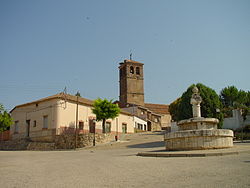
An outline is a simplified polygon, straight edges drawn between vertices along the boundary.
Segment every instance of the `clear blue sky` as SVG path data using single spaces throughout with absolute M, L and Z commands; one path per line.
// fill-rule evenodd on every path
M 118 63 L 129 57 L 130 51 L 132 51 L 134 60 L 144 63 L 145 87 L 145 97 L 147 102 L 169 104 L 183 93 L 190 84 L 200 82 L 214 89 L 218 92 L 223 88 L 230 85 L 235 85 L 238 89 L 250 90 L 250 0 L 244 0 L 151 0 L 54 0 L 0 0 L 0 7 L 0 101 L 8 110 L 17 105 L 45 97 L 61 92 L 66 85 L 68 93 L 74 94 L 79 90 L 82 96 L 91 99 L 99 98 L 118 99 L 119 94 Z

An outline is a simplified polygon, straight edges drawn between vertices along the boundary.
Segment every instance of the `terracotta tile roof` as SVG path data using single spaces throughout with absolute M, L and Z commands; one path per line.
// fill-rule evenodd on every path
M 10 113 L 15 109 L 17 108 L 26 106 L 42 102 L 51 100 L 56 99 L 62 99 L 62 100 L 66 99 L 67 101 L 76 102 L 77 102 L 77 96 L 71 95 L 69 94 L 59 93 L 48 97 L 37 100 L 27 103 L 15 106 L 10 112 Z M 78 100 L 79 104 L 87 105 L 88 106 L 92 107 L 94 103 L 94 100 L 87 99 L 82 97 L 79 97 Z M 121 113 L 124 114 L 132 116 L 132 114 L 121 109 Z
M 125 63 L 129 63 L 140 64 L 145 65 L 143 63 L 136 61 L 128 59 L 125 59 L 124 61 L 119 64 L 122 65 Z
M 27 103 L 15 106 L 15 108 L 10 111 L 12 111 L 16 108 L 30 105 L 42 102 L 47 101 L 54 99 L 65 99 L 69 101 L 77 101 L 77 97 L 72 95 L 66 94 L 66 95 L 63 93 L 59 93 L 48 97 L 37 100 Z M 81 97 L 79 97 L 79 103 L 82 103 L 89 106 L 93 105 L 93 101 L 91 100 L 86 99 Z
M 169 105 L 159 104 L 145 103 L 145 107 L 154 112 L 158 114 L 169 114 Z
M 83 104 L 89 106 L 93 106 L 94 102 L 94 100 L 87 99 L 82 97 L 78 97 L 78 100 L 79 104 Z M 74 102 L 77 102 L 77 96 L 67 94 L 66 96 L 66 100 Z M 65 98 L 65 96 L 64 94 L 63 98 L 60 99 L 63 99 Z
M 143 64 L 137 61 L 131 60 L 126 59 L 125 61 L 124 59 L 124 63 L 136 63 Z

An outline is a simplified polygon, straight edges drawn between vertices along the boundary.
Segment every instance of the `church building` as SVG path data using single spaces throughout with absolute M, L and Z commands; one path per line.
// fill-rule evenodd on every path
M 168 110 L 169 106 L 164 104 L 159 104 L 145 103 L 144 98 L 144 77 L 143 68 L 144 64 L 130 59 L 131 60 L 125 60 L 120 63 L 119 70 L 119 84 L 120 88 L 119 105 L 121 108 L 146 121 L 147 121 L 147 125 L 146 130 L 149 131 L 159 131 L 163 129 L 167 130 L 170 129 L 171 116 Z M 136 127 L 136 129 L 141 129 L 141 127 Z M 144 129 L 145 131 L 145 126 Z

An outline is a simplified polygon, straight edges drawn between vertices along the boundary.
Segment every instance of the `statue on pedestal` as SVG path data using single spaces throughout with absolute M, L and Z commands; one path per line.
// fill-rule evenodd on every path
M 200 103 L 202 102 L 202 99 L 199 93 L 199 91 L 197 87 L 195 86 L 192 90 L 193 93 L 191 98 L 190 103 L 192 104 L 193 118 L 197 118 L 201 117 Z
M 166 150 L 170 151 L 191 150 L 217 149 L 228 148 L 233 147 L 233 131 L 224 129 L 217 129 L 217 125 L 220 121 L 218 119 L 210 117 L 201 117 L 201 112 L 200 105 L 202 101 L 198 88 L 194 87 L 192 90 L 192 96 L 190 102 L 192 106 L 193 118 L 185 119 L 178 122 L 179 130 L 175 132 L 165 133 L 164 139 L 166 146 Z

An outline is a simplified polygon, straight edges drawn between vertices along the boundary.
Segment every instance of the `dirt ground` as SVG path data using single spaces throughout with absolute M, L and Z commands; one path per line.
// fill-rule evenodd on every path
M 6 188 L 11 187 L 56 187 L 60 188 L 67 187 L 126 187 L 168 187 L 172 188 L 179 187 L 201 188 L 203 187 L 212 188 L 216 187 L 220 188 L 229 187 L 235 188 L 250 187 L 250 152 L 241 153 L 237 155 L 233 155 L 209 157 L 189 157 L 165 158 L 143 157 L 135 156 L 138 152 L 154 150 L 160 149 L 164 149 L 163 136 L 161 133 L 149 133 L 145 134 L 126 135 L 121 142 L 117 143 L 104 144 L 79 150 L 63 151 L 0 151 L 0 187 Z M 241 144 L 250 148 L 249 143 Z

